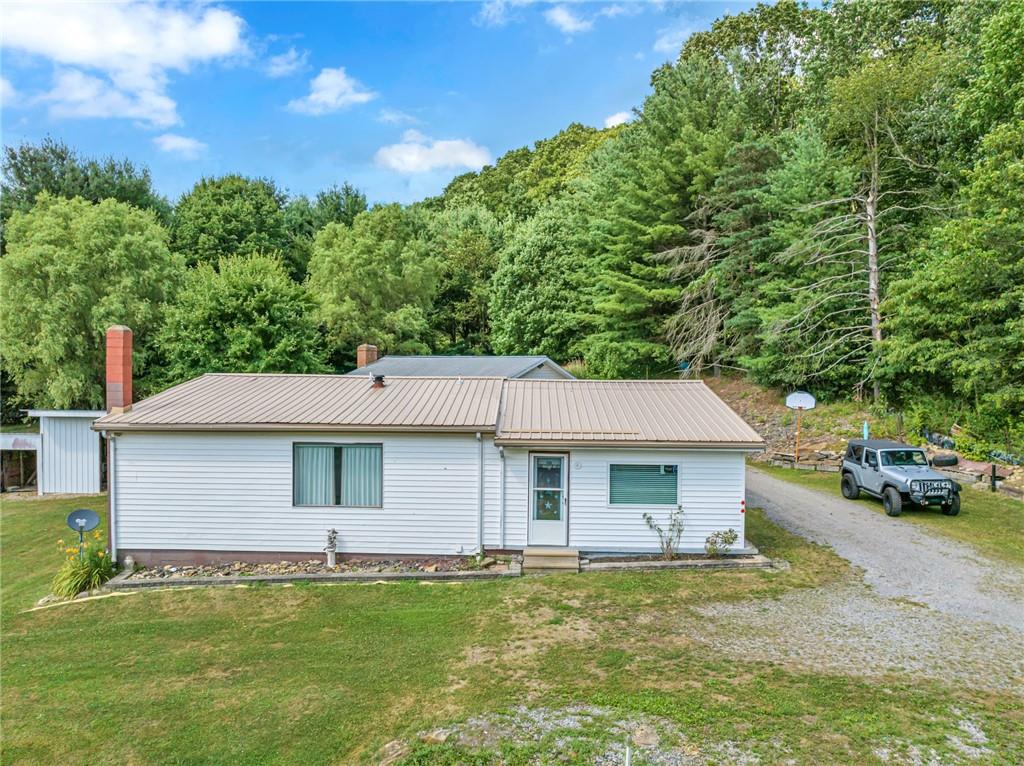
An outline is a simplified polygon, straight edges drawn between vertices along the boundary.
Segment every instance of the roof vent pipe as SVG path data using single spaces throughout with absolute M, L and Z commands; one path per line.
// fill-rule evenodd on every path
M 371 387 L 379 389 L 385 387 L 385 376 L 381 374 L 377 374 L 372 376 L 372 382 Z

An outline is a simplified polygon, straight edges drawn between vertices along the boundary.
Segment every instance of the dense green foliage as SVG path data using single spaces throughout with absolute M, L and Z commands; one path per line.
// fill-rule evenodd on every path
M 29 144 L 4 148 L 2 164 L 3 176 L 0 198 L 0 238 L 6 244 L 6 226 L 13 212 L 26 212 L 31 209 L 39 195 L 44 192 L 53 196 L 70 198 L 81 197 L 91 202 L 112 199 L 130 204 L 138 208 L 153 210 L 160 221 L 166 223 L 170 217 L 171 208 L 167 201 L 154 190 L 149 170 L 134 166 L 130 161 L 107 158 L 101 161 L 83 159 L 64 143 L 47 138 L 37 146 Z
M 284 212 L 285 198 L 270 181 L 231 175 L 220 178 L 202 180 L 176 204 L 171 228 L 172 249 L 182 254 L 188 264 L 216 263 L 221 257 L 257 253 L 284 253 L 289 243 Z
M 8 252 L 0 262 L 0 330 L 4 370 L 13 378 L 23 405 L 44 408 L 98 408 L 104 403 L 104 339 L 107 326 L 127 323 L 136 333 L 134 364 L 138 380 L 136 390 L 144 395 L 151 388 L 153 344 L 166 304 L 185 269 L 181 261 L 168 249 L 166 232 L 153 214 L 110 199 L 94 204 L 80 198 L 68 200 L 42 195 L 29 213 L 15 213 L 8 224 Z
M 410 206 L 367 207 L 365 196 L 347 184 L 307 197 L 288 198 L 269 181 L 232 176 L 203 180 L 178 202 L 170 222 L 171 248 L 190 264 L 217 264 L 225 255 L 276 255 L 313 302 L 323 344 L 317 357 L 339 368 L 352 364 L 356 345 L 372 341 L 389 353 L 545 353 L 594 378 L 698 374 L 710 364 L 736 368 L 765 386 L 809 388 L 826 399 L 867 396 L 916 413 L 914 422 L 945 429 L 953 420 L 993 446 L 1024 453 L 1024 326 L 1021 321 L 1024 106 L 1024 1 L 836 0 L 818 8 L 783 0 L 720 19 L 686 41 L 677 60 L 652 73 L 650 94 L 628 124 L 603 131 L 574 123 L 553 137 L 508 152 L 487 168 L 455 178 L 441 195 Z M 47 180 L 59 147 L 20 148 L 21 165 L 7 163 L 8 186 L 63 194 L 80 187 Z M 108 189 L 135 178 L 148 190 L 148 174 L 107 162 Z M 202 361 L 163 374 L 172 381 L 202 369 Z M 31 206 L 31 191 L 21 191 L 17 204 Z
M 317 235 L 309 268 L 308 288 L 318 304 L 332 353 L 351 365 L 357 344 L 369 341 L 392 353 L 421 353 L 429 351 L 431 335 L 427 317 L 437 290 L 437 260 L 430 256 L 424 239 L 425 221 L 420 211 L 388 204 L 356 217 L 352 228 L 339 224 L 329 224 Z
M 163 375 L 168 382 L 175 383 L 209 372 L 281 372 L 312 373 L 325 371 L 323 346 L 314 316 L 314 306 L 306 291 L 291 279 L 279 259 L 273 256 L 255 254 L 222 258 L 215 267 L 207 262 L 189 272 L 181 289 L 167 309 L 165 320 L 156 341 L 164 364 Z

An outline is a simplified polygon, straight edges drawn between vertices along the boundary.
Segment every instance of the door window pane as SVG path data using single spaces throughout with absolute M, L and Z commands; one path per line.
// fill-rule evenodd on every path
M 556 456 L 549 457 L 545 456 L 539 456 L 534 458 L 535 473 L 534 484 L 535 488 L 562 488 L 562 472 L 563 458 Z
M 562 494 L 560 490 L 535 490 L 534 497 L 535 501 L 534 506 L 534 519 L 538 521 L 559 521 L 561 518 L 561 496 Z

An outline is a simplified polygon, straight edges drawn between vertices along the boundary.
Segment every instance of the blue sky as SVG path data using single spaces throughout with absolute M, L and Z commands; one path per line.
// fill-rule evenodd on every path
M 650 71 L 676 55 L 681 40 L 721 15 L 749 8 L 750 2 L 665 3 L 505 2 L 95 4 L 3 4 L 0 49 L 3 143 L 14 144 L 53 135 L 89 155 L 121 155 L 149 166 L 159 190 L 174 200 L 200 177 L 234 172 L 272 178 L 291 193 L 308 193 L 347 180 L 365 190 L 372 202 L 417 200 L 440 191 L 452 177 L 556 132 L 574 121 L 596 126 L 624 119 L 648 94 Z

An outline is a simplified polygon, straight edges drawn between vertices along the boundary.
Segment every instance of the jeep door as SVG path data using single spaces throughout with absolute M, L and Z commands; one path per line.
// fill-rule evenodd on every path
M 864 449 L 864 461 L 861 473 L 861 481 L 864 488 L 874 493 L 881 494 L 882 476 L 879 463 L 879 456 L 877 451 L 873 449 Z

